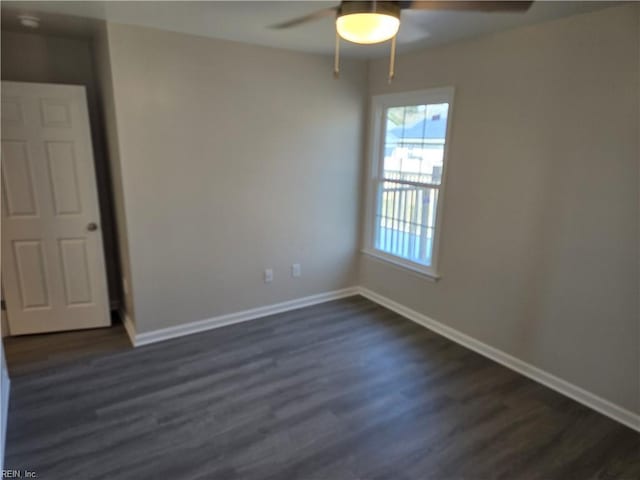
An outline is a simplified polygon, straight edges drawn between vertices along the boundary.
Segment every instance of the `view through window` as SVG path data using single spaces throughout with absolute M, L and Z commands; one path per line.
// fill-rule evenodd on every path
M 449 103 L 398 106 L 385 109 L 384 117 L 385 127 L 384 133 L 383 156 L 377 181 L 377 205 L 374 231 L 375 235 L 374 245 L 377 250 L 427 266 L 432 266 L 439 195 L 441 189 Z

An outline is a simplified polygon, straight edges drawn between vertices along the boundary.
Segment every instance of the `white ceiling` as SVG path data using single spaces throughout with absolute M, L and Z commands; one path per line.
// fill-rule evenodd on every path
M 285 30 L 270 29 L 271 25 L 324 8 L 337 5 L 337 1 L 105 1 L 76 1 L 70 2 L 48 1 L 2 1 L 2 29 L 27 30 L 17 22 L 17 15 L 23 13 L 37 14 L 42 20 L 41 30 L 47 32 L 77 34 L 87 30 L 89 23 L 76 17 L 150 27 L 178 32 L 313 53 L 332 54 L 335 40 L 335 28 L 331 18 L 325 18 L 312 23 Z M 511 14 L 499 13 L 434 12 L 403 10 L 398 40 L 400 51 L 408 51 L 543 21 L 611 6 L 611 2 L 590 2 L 536 1 L 528 12 Z M 342 42 L 342 53 L 348 56 L 366 58 L 380 57 L 388 53 L 389 45 L 361 46 Z

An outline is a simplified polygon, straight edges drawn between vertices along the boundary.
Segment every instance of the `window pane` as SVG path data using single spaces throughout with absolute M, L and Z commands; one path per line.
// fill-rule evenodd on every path
M 409 181 L 422 183 L 441 184 L 444 148 L 449 104 L 414 105 L 389 108 L 386 112 L 386 124 L 384 152 L 384 177 L 388 179 Z
M 438 196 L 438 188 L 418 187 L 411 185 L 388 181 L 382 181 L 378 183 L 380 201 L 375 221 L 376 231 L 375 248 L 393 255 L 399 256 L 415 262 L 430 266 L 432 262 L 433 245 Z

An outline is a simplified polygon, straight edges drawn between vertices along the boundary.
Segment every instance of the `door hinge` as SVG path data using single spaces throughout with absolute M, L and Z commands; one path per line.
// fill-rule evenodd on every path
M 0 303 L 0 309 L 4 311 L 6 311 L 6 305 L 5 300 L 1 300 Z

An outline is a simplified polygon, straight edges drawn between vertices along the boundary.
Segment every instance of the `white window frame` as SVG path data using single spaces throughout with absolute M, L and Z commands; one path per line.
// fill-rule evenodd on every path
M 454 87 L 443 87 L 431 89 L 372 96 L 370 107 L 369 148 L 367 154 L 367 176 L 364 237 L 363 253 L 378 259 L 403 268 L 433 280 L 440 279 L 438 267 L 446 177 L 448 169 L 448 154 L 451 138 L 451 128 L 453 113 Z M 375 217 L 381 199 L 377 188 L 379 181 L 382 177 L 386 128 L 385 115 L 388 108 L 412 105 L 434 104 L 449 103 L 448 109 L 441 181 L 438 187 L 438 198 L 431 265 L 428 266 L 375 248 Z

